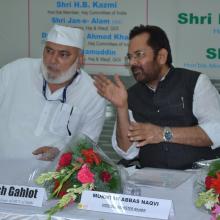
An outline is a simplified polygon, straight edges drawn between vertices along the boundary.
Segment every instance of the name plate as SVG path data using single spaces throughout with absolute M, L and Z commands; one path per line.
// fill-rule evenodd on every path
M 77 208 L 96 211 L 112 213 L 128 215 L 153 218 L 160 219 L 168 219 L 170 215 L 174 215 L 173 211 L 172 200 L 168 200 L 151 198 L 145 197 L 135 196 L 120 194 L 110 193 L 94 191 L 84 191 L 82 194 L 80 203 Z
M 39 188 L 26 186 L 10 185 L 6 185 L 0 184 L 0 202 L 3 203 L 9 203 L 13 204 L 26 205 L 33 206 L 42 207 L 43 200 L 46 195 L 45 190 L 44 188 Z

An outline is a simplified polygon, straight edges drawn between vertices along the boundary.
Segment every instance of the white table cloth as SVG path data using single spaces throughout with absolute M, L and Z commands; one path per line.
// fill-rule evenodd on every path
M 168 199 L 173 201 L 175 215 L 168 219 L 173 220 L 206 220 L 210 218 L 208 214 L 197 209 L 195 207 L 193 203 L 192 193 L 192 189 L 194 178 L 192 174 L 192 177 L 177 187 L 175 188 L 160 187 L 150 186 L 141 186 L 141 196 L 164 199 Z M 33 175 L 29 175 L 35 171 L 40 167 L 44 167 L 44 164 L 34 159 L 30 161 L 14 161 L 0 160 L 0 184 L 27 185 L 31 185 L 34 183 L 31 181 L 27 181 L 33 179 Z M 0 220 L 46 220 L 48 216 L 43 213 L 50 207 L 54 201 L 46 201 L 42 208 L 27 206 L 17 205 L 0 203 Z M 76 206 L 71 205 L 61 212 L 57 213 L 52 219 L 61 220 L 69 219 L 74 220 L 128 220 L 145 219 L 150 220 L 150 218 L 141 218 L 139 217 L 122 215 L 82 210 L 77 209 Z

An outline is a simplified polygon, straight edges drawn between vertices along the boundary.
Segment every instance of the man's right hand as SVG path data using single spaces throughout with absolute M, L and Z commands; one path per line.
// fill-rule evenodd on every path
M 94 77 L 95 80 L 94 85 L 96 86 L 98 93 L 112 103 L 115 107 L 117 111 L 117 115 L 116 134 L 116 139 L 119 147 L 126 152 L 128 149 L 132 144 L 129 139 L 128 136 L 128 129 L 130 121 L 129 119 L 128 110 L 128 102 L 127 100 L 128 96 L 127 91 L 124 85 L 117 74 L 114 77 L 114 83 L 105 76 L 103 74 L 99 74 Z
M 127 100 L 128 94 L 127 96 L 127 91 L 123 83 L 120 79 L 119 75 L 116 74 L 114 77 L 114 82 L 113 82 L 106 77 L 105 75 L 101 74 L 94 76 L 95 81 L 94 84 L 96 86 L 98 93 L 109 101 L 117 108 L 122 108 L 127 107 Z

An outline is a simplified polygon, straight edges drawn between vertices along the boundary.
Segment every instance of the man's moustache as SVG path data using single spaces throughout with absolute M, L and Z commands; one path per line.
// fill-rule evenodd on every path
M 58 65 L 50 64 L 49 63 L 46 67 L 48 68 L 46 69 L 51 69 L 56 71 L 59 70 Z
M 142 68 L 138 66 L 131 66 L 131 71 L 134 72 L 138 70 L 142 70 Z

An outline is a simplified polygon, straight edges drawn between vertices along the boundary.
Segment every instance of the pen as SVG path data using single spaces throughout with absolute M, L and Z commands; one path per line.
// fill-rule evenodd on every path
M 184 97 L 182 95 L 181 99 L 182 103 L 183 110 L 185 106 L 184 105 Z
M 67 124 L 67 130 L 70 137 L 71 135 L 71 131 L 69 129 L 69 125 L 68 127 L 70 119 L 73 111 L 73 107 L 72 106 L 69 117 Z

